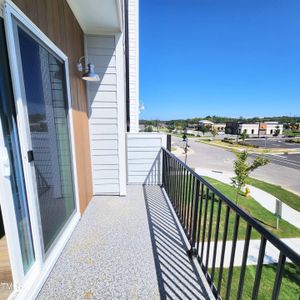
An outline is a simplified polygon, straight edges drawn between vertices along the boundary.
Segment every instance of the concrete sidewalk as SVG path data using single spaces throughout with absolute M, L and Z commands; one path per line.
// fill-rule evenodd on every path
M 265 208 L 271 212 L 275 214 L 276 202 L 277 198 L 270 194 L 257 188 L 250 185 L 247 185 L 250 189 L 252 197 L 260 204 Z M 227 184 L 232 184 L 231 178 L 235 176 L 233 172 L 225 172 L 214 170 L 196 168 L 195 172 L 196 171 L 199 175 L 213 178 Z M 300 213 L 286 204 L 282 202 L 282 218 L 291 224 L 300 229 Z

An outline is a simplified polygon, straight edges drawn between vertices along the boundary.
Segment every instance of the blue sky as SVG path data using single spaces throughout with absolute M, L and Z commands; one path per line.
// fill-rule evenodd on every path
M 145 119 L 164 119 L 185 118 L 212 115 L 239 117 L 289 115 L 300 115 L 300 0 L 140 0 L 140 101 L 144 103 L 145 109 L 140 118 Z

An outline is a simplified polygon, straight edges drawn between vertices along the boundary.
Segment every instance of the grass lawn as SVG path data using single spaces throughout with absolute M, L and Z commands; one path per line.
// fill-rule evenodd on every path
M 298 268 L 294 265 L 290 263 L 286 263 L 284 275 L 280 291 L 279 299 L 292 300 L 299 300 L 300 294 L 300 268 Z M 258 299 L 264 300 L 267 299 L 271 299 L 272 292 L 275 279 L 276 271 L 276 264 L 269 265 L 264 265 L 263 268 L 258 297 Z M 245 282 L 243 292 L 243 299 L 251 299 L 252 290 L 256 271 L 256 266 L 247 266 L 246 271 L 245 278 Z M 230 299 L 236 299 L 240 273 L 240 267 L 235 267 L 233 270 L 233 277 L 231 289 L 231 295 Z M 221 295 L 224 300 L 225 296 L 228 274 L 228 269 L 224 269 L 222 280 Z
M 263 224 L 267 229 L 280 238 L 300 237 L 300 229 L 297 228 L 284 220 L 280 220 L 279 230 L 276 229 L 276 217 L 270 212 L 263 207 L 257 202 L 252 198 L 247 198 L 240 194 L 238 204 L 240 206 L 248 213 Z M 203 177 L 214 186 L 222 193 L 234 201 L 236 193 L 236 189 L 230 185 L 226 184 L 214 179 L 207 177 Z M 236 213 L 232 212 L 229 218 L 228 237 L 229 241 L 232 238 L 234 226 L 235 218 L 235 214 Z M 247 225 L 245 221 L 240 220 L 238 235 L 238 239 L 244 239 Z M 221 221 L 219 233 L 218 240 L 221 240 L 223 235 L 223 229 L 225 217 L 225 207 L 222 207 L 221 216 Z M 213 229 L 213 234 L 216 223 L 217 207 L 217 203 L 215 202 L 214 206 Z M 256 230 L 252 230 L 251 239 L 260 239 L 260 234 Z M 211 201 L 208 201 L 208 217 L 211 207 Z
M 279 186 L 262 181 L 252 178 L 250 178 L 248 182 L 251 185 L 271 194 L 283 202 L 296 210 L 300 212 L 300 196 L 297 195 L 291 192 L 284 189 L 280 186 Z

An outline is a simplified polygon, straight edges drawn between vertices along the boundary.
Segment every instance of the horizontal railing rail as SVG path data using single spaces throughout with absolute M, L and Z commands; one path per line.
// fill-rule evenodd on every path
M 190 254 L 196 257 L 207 279 L 214 294 L 217 298 L 234 299 L 242 299 L 251 235 L 255 232 L 260 239 L 260 243 L 257 258 L 255 276 L 251 295 L 251 299 L 258 298 L 267 243 L 272 244 L 279 253 L 276 262 L 276 272 L 272 292 L 271 299 L 278 299 L 286 262 L 288 259 L 300 269 L 300 257 L 297 253 L 269 231 L 264 226 L 231 200 L 219 191 L 206 180 L 166 149 L 162 147 L 162 180 L 163 186 L 181 222 L 190 244 Z M 240 265 L 240 273 L 236 297 L 232 296 L 232 282 L 236 256 L 237 244 L 242 232 L 242 249 L 238 248 L 242 253 L 242 259 Z M 228 272 L 224 279 L 225 259 L 229 259 Z M 244 232 L 240 230 L 242 222 L 244 226 Z

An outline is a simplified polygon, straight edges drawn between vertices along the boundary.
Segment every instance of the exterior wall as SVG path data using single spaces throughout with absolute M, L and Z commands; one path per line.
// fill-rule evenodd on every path
M 161 182 L 161 168 L 160 151 L 161 147 L 166 147 L 167 137 L 166 139 L 166 134 L 154 133 L 137 133 L 139 134 L 127 133 L 128 165 L 128 184 L 143 184 L 141 183 L 160 184 Z
M 249 135 L 258 135 L 259 125 L 257 124 L 240 124 L 239 127 L 239 133 L 241 133 L 245 131 Z
M 205 120 L 200 120 L 199 123 L 199 127 L 200 127 L 204 126 L 208 128 L 213 128 L 211 127 L 215 124 L 213 122 Z
M 267 124 L 266 133 L 268 135 L 273 135 L 277 129 L 277 127 L 279 127 L 278 130 L 279 128 L 280 132 L 279 134 L 281 135 L 283 131 L 283 125 L 279 124 Z
M 262 130 L 266 130 L 267 128 L 267 123 L 259 123 L 259 129 Z
M 225 130 L 226 124 L 224 123 L 216 123 L 212 125 L 212 129 L 215 129 L 219 132 L 224 132 Z
M 122 194 L 120 185 L 123 176 L 125 181 L 126 173 L 120 174 L 120 165 L 125 159 L 125 141 L 124 144 L 124 149 L 120 149 L 120 139 L 125 138 L 125 123 L 120 125 L 121 120 L 120 113 L 125 115 L 125 111 L 121 105 L 123 101 L 122 92 L 118 91 L 119 85 L 118 74 L 122 83 L 125 77 L 121 74 L 117 73 L 122 64 L 117 66 L 117 41 L 115 35 L 106 35 L 98 36 L 89 34 L 86 38 L 86 51 L 89 62 L 95 64 L 95 72 L 99 74 L 100 78 L 100 82 L 88 82 L 88 92 L 89 114 L 91 153 L 93 181 L 93 191 L 94 195 L 109 194 Z M 123 90 L 123 95 L 125 98 L 125 90 Z
M 79 58 L 84 55 L 84 34 L 73 14 L 66 1 L 60 0 L 46 1 L 48 0 L 12 0 L 23 12 L 35 24 L 68 56 L 69 62 L 70 83 L 73 113 L 75 148 L 77 168 L 77 173 L 80 207 L 82 213 L 88 204 L 92 196 L 92 186 L 89 133 L 87 110 L 87 99 L 85 82 L 79 78 L 76 66 Z
M 226 125 L 225 129 L 225 133 L 230 134 L 238 134 L 239 124 L 238 122 L 227 122 Z
M 128 27 L 129 49 L 129 97 L 130 119 L 130 132 L 136 133 L 139 132 L 139 4 L 138 6 L 139 0 L 128 0 Z

